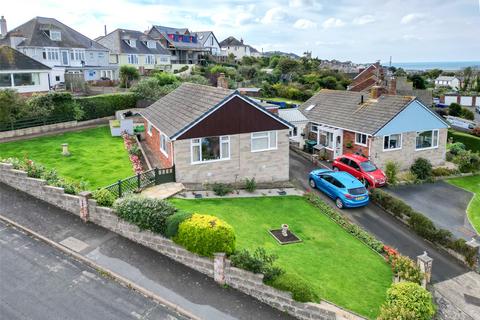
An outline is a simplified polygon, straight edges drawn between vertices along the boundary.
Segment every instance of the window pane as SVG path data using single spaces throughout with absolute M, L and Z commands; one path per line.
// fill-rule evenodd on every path
M 384 138 L 384 149 L 388 149 L 389 147 L 389 138 L 390 137 L 386 136 Z
M 222 153 L 221 158 L 224 159 L 229 158 L 229 142 L 222 142 L 222 151 L 221 149 Z
M 194 145 L 192 148 L 192 158 L 193 162 L 199 162 L 201 160 L 200 155 L 200 146 L 198 145 Z
M 33 82 L 32 75 L 31 73 L 15 73 L 17 74 L 13 74 L 14 78 L 14 85 L 17 86 L 25 86 L 34 85 L 35 83 Z
M 432 131 L 423 131 L 425 132 L 418 133 L 416 139 L 416 148 L 419 149 L 432 147 L 432 135 L 433 137 Z
M 267 137 L 268 133 L 269 132 L 255 132 L 257 133 L 252 133 L 252 137 Z
M 268 137 L 263 137 L 265 138 L 252 138 L 252 150 L 255 150 L 253 151 L 268 149 Z
M 202 161 L 212 160 L 219 159 L 220 157 L 220 141 L 219 137 L 208 137 L 206 138 L 202 138 Z
M 272 148 L 276 148 L 276 131 L 270 131 L 270 146 L 268 147 Z
M 438 145 L 438 136 L 439 132 L 437 129 L 435 132 L 434 130 L 433 145 L 435 147 L 439 146 Z
M 10 73 L 6 74 L 2 74 L 4 73 L 0 74 L 0 87 L 11 87 L 11 75 Z

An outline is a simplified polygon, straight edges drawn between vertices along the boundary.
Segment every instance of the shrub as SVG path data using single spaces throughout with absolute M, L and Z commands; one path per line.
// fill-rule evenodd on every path
M 456 103 L 451 103 L 449 107 L 449 115 L 452 116 L 459 117 L 461 114 L 462 108 L 460 104 Z
M 376 188 L 371 190 L 370 199 L 378 204 L 385 209 L 389 211 L 396 216 L 400 218 L 410 217 L 414 212 L 414 210 L 402 200 L 395 197 L 384 191 L 380 189 Z
M 221 183 L 214 183 L 212 187 L 213 192 L 217 195 L 220 196 L 224 196 L 232 192 L 233 190 L 233 189 L 230 185 Z
M 179 86 L 179 82 L 174 82 L 173 84 L 161 85 L 156 77 L 150 77 L 145 79 L 140 80 L 137 84 L 130 89 L 130 90 L 138 99 L 142 99 L 155 101 L 159 99 L 168 94 L 174 90 Z
M 235 234 L 233 228 L 224 221 L 216 217 L 208 215 L 193 214 L 192 217 L 180 223 L 178 230 L 178 234 L 172 239 L 177 243 L 183 246 L 190 251 L 205 256 L 213 256 L 214 253 L 219 252 L 223 252 L 229 255 L 233 253 L 235 249 Z
M 255 178 L 250 179 L 246 178 L 245 183 L 245 189 L 249 192 L 253 192 L 257 189 L 257 185 L 255 179 Z
M 129 87 L 132 80 L 134 80 L 139 79 L 140 75 L 139 72 L 136 67 L 128 65 L 122 65 L 119 71 L 119 75 L 121 87 Z
M 397 176 L 399 168 L 399 164 L 393 161 L 388 161 L 386 164 L 386 168 L 385 173 L 387 177 L 387 182 L 392 185 L 394 185 L 398 183 Z
M 135 108 L 137 99 L 136 95 L 132 93 L 117 93 L 113 94 L 108 94 L 86 97 L 77 98 L 76 101 L 84 112 L 84 120 L 87 120 L 105 117 L 109 116 L 113 116 L 117 110 L 121 110 L 126 109 Z
M 415 212 L 411 214 L 408 222 L 410 227 L 418 234 L 424 238 L 433 242 L 438 243 L 444 245 L 451 240 L 452 235 L 449 231 L 442 229 L 437 229 L 431 220 L 419 213 Z
M 433 176 L 438 177 L 446 176 L 455 175 L 459 173 L 459 170 L 455 169 L 451 169 L 446 167 L 440 167 L 432 169 L 432 172 Z
M 457 142 L 450 144 L 448 147 L 448 151 L 453 155 L 458 155 L 461 151 L 466 150 L 465 144 L 461 142 Z
M 379 318 L 384 320 L 399 319 L 398 315 L 392 314 L 392 309 L 400 310 L 402 314 L 412 314 L 413 318 L 405 318 L 405 319 L 428 320 L 432 319 L 435 313 L 435 309 L 430 292 L 415 283 L 409 282 L 399 282 L 401 283 L 394 284 L 388 289 L 386 302 L 382 307 Z M 389 316 L 394 316 L 393 318 Z
M 426 180 L 431 179 L 432 175 L 432 166 L 429 160 L 428 160 L 424 158 L 416 158 L 414 162 L 410 168 L 410 171 L 417 176 L 418 179 L 422 180 Z
M 470 134 L 457 131 L 453 130 L 449 130 L 448 133 L 448 137 L 449 139 L 453 139 L 454 142 L 462 142 L 465 146 L 467 150 L 470 150 L 474 152 L 480 151 L 480 138 Z
M 264 274 L 264 281 L 267 282 L 275 280 L 279 276 L 285 272 L 282 269 L 273 265 L 274 261 L 278 258 L 276 255 L 267 253 L 264 248 L 259 247 L 252 253 L 246 249 L 241 250 L 230 257 L 233 266 L 250 271 L 254 273 L 260 273 Z
M 166 227 L 165 236 L 169 238 L 172 238 L 178 234 L 178 229 L 180 224 L 184 221 L 190 218 L 191 218 L 192 214 L 187 212 L 179 211 L 170 216 L 167 217 L 166 222 Z
M 423 274 L 420 269 L 414 261 L 408 257 L 400 255 L 398 255 L 393 258 L 391 262 L 393 271 L 395 275 L 404 281 L 412 282 L 420 284 L 423 279 Z
M 274 287 L 280 290 L 287 291 L 291 292 L 293 299 L 299 302 L 319 302 L 319 297 L 315 292 L 310 284 L 302 278 L 294 274 L 285 274 L 280 276 L 269 284 Z
M 164 235 L 166 228 L 166 218 L 175 213 L 176 209 L 169 203 L 163 200 L 151 198 L 147 198 L 135 196 L 132 196 L 116 200 L 113 206 L 118 216 L 123 219 L 136 225 L 142 230 L 147 229 Z
M 417 183 L 418 180 L 416 175 L 410 171 L 406 171 L 401 173 L 398 175 L 398 180 L 403 182 L 407 184 L 413 184 Z
M 141 151 L 139 146 L 136 143 L 131 146 L 131 147 L 128 151 L 129 154 L 132 155 L 141 156 Z
M 480 157 L 478 153 L 473 153 L 472 151 L 468 150 L 461 150 L 453 159 L 452 161 L 457 164 L 459 169 L 461 173 L 473 172 L 479 170 L 480 170 Z
M 115 195 L 113 193 L 106 189 L 98 189 L 92 193 L 92 196 L 96 201 L 99 206 L 110 207 L 112 206 L 116 199 Z
M 88 184 L 84 181 L 75 181 L 62 178 L 52 185 L 63 188 L 65 193 L 74 195 L 79 193 L 88 189 Z
M 461 110 L 460 117 L 461 117 L 468 120 L 474 120 L 475 117 L 473 112 L 470 110 L 466 108 L 462 108 Z
M 173 84 L 180 81 L 179 80 L 175 75 L 169 73 L 163 72 L 162 73 L 158 73 L 154 75 L 155 79 L 157 79 L 159 85 L 161 86 Z

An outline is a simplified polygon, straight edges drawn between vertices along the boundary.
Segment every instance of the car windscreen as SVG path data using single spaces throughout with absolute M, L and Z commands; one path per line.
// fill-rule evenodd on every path
M 360 165 L 365 172 L 373 172 L 373 171 L 377 170 L 377 168 L 372 162 L 368 161 L 363 161 L 365 162 L 361 162 Z
M 360 188 L 356 188 L 348 189 L 349 194 L 354 195 L 358 195 L 365 194 L 367 192 L 365 188 L 363 187 L 358 187 Z

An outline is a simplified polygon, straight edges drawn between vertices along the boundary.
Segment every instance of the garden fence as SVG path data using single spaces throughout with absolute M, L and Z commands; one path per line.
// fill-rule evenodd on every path
M 117 198 L 121 198 L 133 193 L 138 193 L 144 188 L 169 182 L 175 182 L 175 167 L 161 169 L 157 168 L 140 173 L 136 175 L 119 181 L 104 188 L 110 191 Z
M 0 132 L 15 130 L 33 127 L 53 124 L 75 120 L 73 116 L 66 116 L 60 117 L 56 116 L 54 117 L 50 117 L 38 118 L 40 117 L 26 118 L 22 119 L 3 122 L 0 122 Z

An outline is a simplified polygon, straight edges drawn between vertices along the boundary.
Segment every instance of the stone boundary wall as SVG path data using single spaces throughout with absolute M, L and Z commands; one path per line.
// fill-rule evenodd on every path
M 271 306 L 288 313 L 300 319 L 310 319 L 331 320 L 338 319 L 359 320 L 364 318 L 323 300 L 319 303 L 301 303 L 293 300 L 290 292 L 285 292 L 263 284 L 263 274 L 257 274 L 231 266 L 230 261 L 226 259 L 224 264 L 215 264 L 213 259 L 202 257 L 188 251 L 167 238 L 149 231 L 142 231 L 138 227 L 119 218 L 112 209 L 98 206 L 95 200 L 85 198 L 86 192 L 79 195 L 73 195 L 65 194 L 63 188 L 48 186 L 45 180 L 27 177 L 26 171 L 14 170 L 12 164 L 0 163 L 0 181 L 46 202 L 61 208 L 88 221 L 92 222 L 135 242 L 145 246 L 189 267 L 217 280 L 216 274 L 221 273 L 223 278 L 222 282 Z
M 61 130 L 74 128 L 78 128 L 91 125 L 108 123 L 108 120 L 113 119 L 113 117 L 106 117 L 104 118 L 94 119 L 80 122 L 76 121 L 71 121 L 63 122 L 41 126 L 38 126 L 21 129 L 8 131 L 0 132 L 0 140 L 5 139 L 34 135 L 45 134 Z

